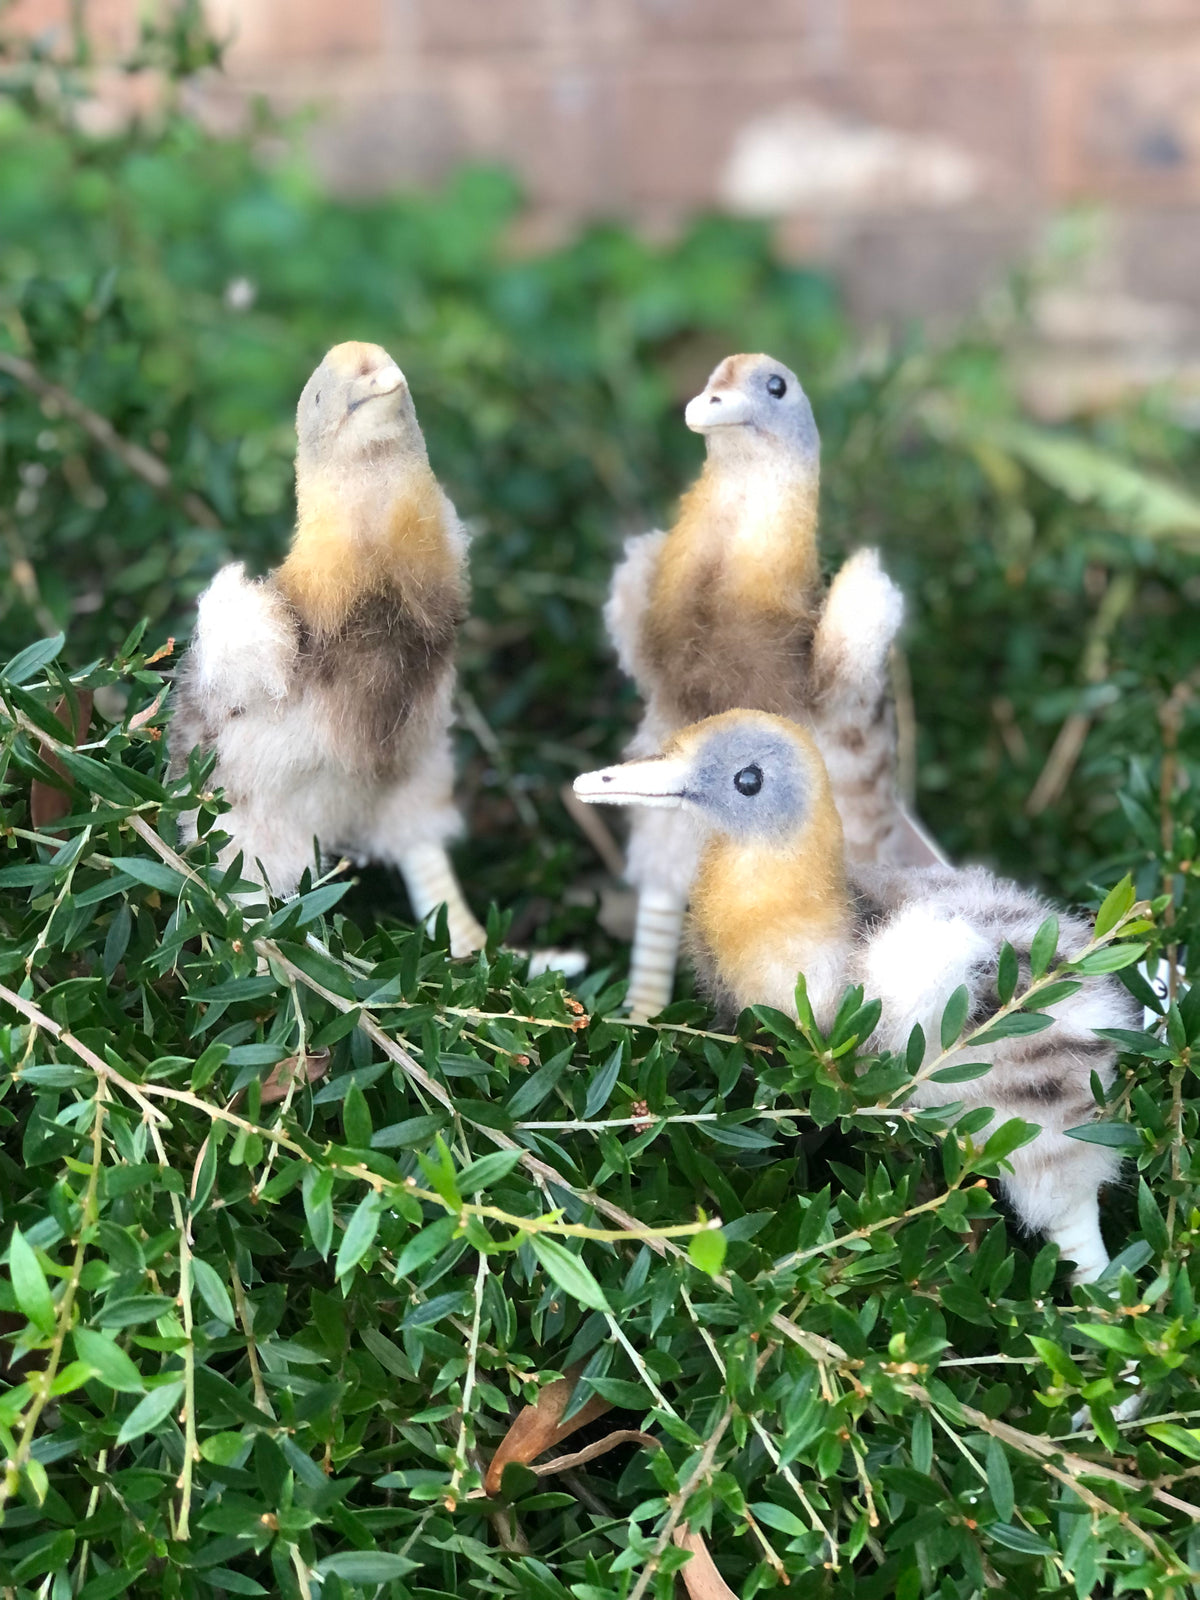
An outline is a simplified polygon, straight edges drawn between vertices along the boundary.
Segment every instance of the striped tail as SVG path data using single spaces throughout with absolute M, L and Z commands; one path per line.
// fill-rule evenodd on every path
M 649 886 L 643 888 L 639 895 L 627 1002 L 631 1019 L 644 1022 L 671 1002 L 686 900 L 667 890 Z
M 452 956 L 468 955 L 486 944 L 486 933 L 468 906 L 446 851 L 439 843 L 422 843 L 411 847 L 398 856 L 398 864 L 404 879 L 416 920 L 432 927 L 438 909 L 444 902 L 446 906 Z

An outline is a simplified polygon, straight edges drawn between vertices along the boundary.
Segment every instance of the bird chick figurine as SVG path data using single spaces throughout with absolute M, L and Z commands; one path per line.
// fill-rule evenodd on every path
M 627 755 L 649 755 L 671 733 L 698 719 L 736 707 L 755 708 L 799 719 L 812 728 L 829 768 L 848 851 L 854 860 L 931 861 L 941 859 L 904 812 L 896 794 L 893 728 L 885 664 L 904 611 L 901 594 L 882 571 L 875 550 L 861 550 L 843 565 L 826 594 L 820 572 L 817 543 L 820 443 L 810 403 L 794 373 L 770 356 L 741 354 L 724 359 L 685 412 L 686 424 L 706 438 L 707 461 L 669 533 L 654 532 L 631 539 L 614 577 L 604 616 L 623 668 L 636 682 L 646 706 Z M 631 1014 L 643 1020 L 669 1003 L 683 918 L 701 844 L 695 818 L 640 811 L 633 820 L 625 875 L 639 892 L 629 995 Z
M 194 746 L 218 752 L 214 778 L 232 805 L 221 824 L 232 837 L 223 857 L 243 853 L 243 872 L 288 897 L 314 862 L 314 838 L 324 856 L 390 862 L 401 871 L 418 921 L 446 903 L 452 952 L 462 955 L 484 945 L 485 933 L 467 905 L 446 850 L 461 824 L 452 796 L 453 768 L 450 738 L 456 633 L 467 603 L 466 534 L 433 473 L 405 376 L 384 349 L 353 341 L 330 350 L 302 390 L 297 411 L 297 523 L 284 563 L 262 580 L 248 579 L 240 562 L 222 568 L 200 600 L 195 633 L 179 672 L 170 740 L 174 770 L 181 770 Z
M 996 1009 L 996 961 L 1006 939 L 1029 971 L 1030 940 L 1050 909 L 1037 895 L 978 868 L 846 865 L 841 824 L 822 756 L 808 731 L 783 717 L 739 709 L 701 721 L 668 740 L 663 754 L 582 775 L 574 786 L 583 801 L 676 811 L 702 824 L 706 840 L 691 896 L 698 965 L 738 1009 L 762 1002 L 796 1017 L 795 978 L 803 971 L 817 1024 L 828 1030 L 846 986 L 857 983 L 882 1002 L 881 1020 L 867 1048 L 903 1053 L 915 1024 L 935 1039 L 945 1004 L 958 985 L 966 985 L 975 1024 Z M 1078 992 L 1049 1008 L 1055 1022 L 1046 1030 L 956 1052 L 946 1063 L 988 1061 L 990 1073 L 954 1086 L 953 1098 L 1039 1124 L 1037 1139 L 1014 1152 L 1003 1190 L 1023 1224 L 1044 1232 L 1075 1265 L 1075 1282 L 1093 1281 L 1108 1262 L 1099 1224 L 1098 1189 L 1117 1174 L 1121 1157 L 1109 1148 L 1064 1137 L 1066 1130 L 1093 1119 L 1092 1073 L 1106 1087 L 1112 1082 L 1117 1048 L 1092 1030 L 1136 1027 L 1135 1007 L 1112 977 L 1088 977 Z M 1080 918 L 1062 915 L 1060 949 L 1068 959 L 1088 943 L 1090 930 Z M 911 1104 L 945 1104 L 947 1088 L 927 1080 L 917 1085 Z

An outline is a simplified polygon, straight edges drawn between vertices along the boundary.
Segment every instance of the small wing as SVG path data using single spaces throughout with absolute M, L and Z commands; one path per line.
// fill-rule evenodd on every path
M 616 649 L 620 666 L 627 675 L 636 680 L 640 677 L 640 644 L 643 621 L 650 602 L 659 557 L 667 536 L 664 531 L 654 531 L 627 539 L 623 559 L 614 570 L 609 595 L 603 613 L 607 631 Z
M 881 568 L 879 553 L 873 549 L 861 549 L 844 564 L 834 578 L 818 620 L 813 643 L 813 664 L 816 683 L 824 698 L 831 701 L 848 700 L 870 706 L 887 693 L 887 656 L 904 616 L 904 595 Z
M 222 567 L 199 600 L 196 628 L 175 680 L 169 736 L 172 770 L 182 771 L 192 748 L 211 749 L 228 720 L 252 707 L 277 706 L 288 693 L 298 646 L 298 626 L 295 615 L 270 580 L 247 581 L 242 563 Z
M 217 714 L 244 709 L 263 699 L 278 701 L 288 694 L 298 647 L 298 625 L 295 615 L 270 579 L 247 580 L 241 562 L 222 567 L 199 600 L 197 622 L 188 654 L 192 690 Z

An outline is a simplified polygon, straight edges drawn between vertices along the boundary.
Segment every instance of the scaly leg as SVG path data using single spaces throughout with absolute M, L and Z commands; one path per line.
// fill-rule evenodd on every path
M 398 853 L 396 859 L 405 882 L 416 921 L 432 924 L 440 904 L 446 904 L 452 956 L 464 956 L 482 948 L 486 942 L 486 932 L 470 910 L 445 848 L 439 844 L 426 842 L 414 845 Z
M 686 900 L 669 890 L 647 885 L 639 893 L 627 1004 L 633 1021 L 644 1021 L 661 1011 L 671 1000 Z
M 1047 1237 L 1058 1245 L 1062 1256 L 1076 1262 L 1071 1282 L 1078 1284 L 1094 1282 L 1100 1277 L 1109 1263 L 1109 1257 L 1101 1234 L 1097 1196 L 1093 1195 L 1085 1199 L 1081 1199 L 1072 1210 L 1046 1229 Z M 1129 1421 L 1138 1415 L 1144 1403 L 1144 1394 L 1139 1390 L 1113 1407 L 1113 1418 L 1119 1423 Z M 1081 1431 L 1092 1426 L 1088 1407 L 1083 1407 L 1072 1418 L 1074 1430 Z M 1137 1384 L 1136 1363 L 1130 1363 L 1121 1372 L 1120 1381 Z

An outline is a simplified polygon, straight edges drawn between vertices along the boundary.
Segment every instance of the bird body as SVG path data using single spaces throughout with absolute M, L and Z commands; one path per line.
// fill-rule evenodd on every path
M 467 604 L 466 535 L 430 467 L 406 380 L 381 347 L 351 342 L 332 349 L 305 386 L 297 411 L 297 523 L 290 552 L 282 565 L 262 580 L 249 579 L 238 562 L 222 569 L 200 600 L 195 635 L 179 671 L 171 733 L 173 767 L 179 772 L 193 747 L 217 751 L 214 778 L 232 805 L 222 824 L 232 837 L 224 856 L 243 855 L 243 871 L 286 897 L 314 863 L 314 838 L 324 856 L 393 862 L 404 874 L 418 918 L 445 901 L 456 954 L 483 945 L 484 932 L 466 905 L 444 847 L 461 825 L 452 797 L 453 767 L 450 739 L 456 633 Z
M 1039 896 L 982 869 L 847 864 L 832 788 L 817 743 L 803 727 L 781 717 L 738 710 L 706 719 L 669 740 L 664 754 L 582 776 L 575 787 L 583 800 L 653 807 L 699 818 L 705 838 L 691 904 L 698 965 L 714 991 L 738 1008 L 764 1003 L 797 1017 L 796 974 L 802 971 L 816 1022 L 827 1031 L 848 985 L 859 984 L 883 1005 L 879 1022 L 865 1048 L 904 1055 L 914 1026 L 935 1041 L 947 1000 L 961 984 L 968 992 L 968 1032 L 998 1009 L 997 966 L 1003 942 L 1010 943 L 1028 982 L 1032 938 L 1052 908 Z M 1036 1123 L 1042 1129 L 1033 1143 L 1014 1152 L 1004 1190 L 1027 1227 L 1044 1229 L 1076 1263 L 1079 1282 L 1098 1276 L 1108 1259 L 1100 1232 L 1097 1191 L 1119 1169 L 1119 1158 L 1110 1148 L 1067 1138 L 1065 1131 L 1093 1119 L 1092 1074 L 1106 1088 L 1114 1078 L 1116 1047 L 1093 1030 L 1136 1027 L 1136 1007 L 1112 977 L 1084 977 L 1078 990 L 1050 1007 L 1053 1024 L 1042 1031 L 954 1049 L 940 1065 L 989 1062 L 988 1074 L 947 1087 L 918 1077 L 911 1097 L 913 1105 L 942 1105 L 950 1098 Z M 1089 943 L 1090 930 L 1082 918 L 1060 915 L 1060 956 L 1070 960 Z
M 685 414 L 689 426 L 706 435 L 708 457 L 671 530 L 632 538 L 614 577 L 605 617 L 622 666 L 644 696 L 644 715 L 626 754 L 647 755 L 682 726 L 736 707 L 755 708 L 801 720 L 811 727 L 826 758 L 851 857 L 857 860 L 936 860 L 936 854 L 905 814 L 896 793 L 893 727 L 888 693 L 887 656 L 903 614 L 902 596 L 882 571 L 875 551 L 859 551 L 824 590 L 817 547 L 819 439 L 807 398 L 793 373 L 767 356 L 738 355 L 721 363 Z M 683 912 L 697 867 L 702 834 L 695 819 L 646 812 L 632 822 L 626 874 L 640 893 L 629 997 L 634 1017 L 650 1016 L 669 1001 Z

